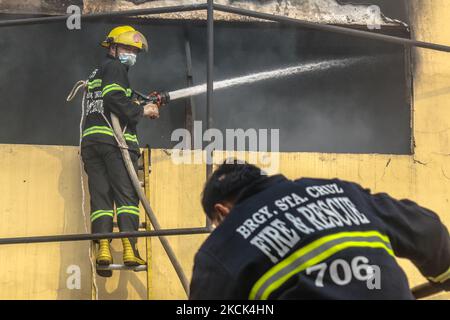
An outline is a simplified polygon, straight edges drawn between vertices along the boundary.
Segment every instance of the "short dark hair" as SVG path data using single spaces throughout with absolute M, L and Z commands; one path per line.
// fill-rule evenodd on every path
M 228 159 L 213 173 L 206 183 L 202 195 L 202 205 L 205 212 L 210 219 L 214 219 L 214 205 L 223 201 L 234 201 L 244 189 L 264 177 L 265 177 L 260 168 L 254 165 L 243 162 L 236 159 Z

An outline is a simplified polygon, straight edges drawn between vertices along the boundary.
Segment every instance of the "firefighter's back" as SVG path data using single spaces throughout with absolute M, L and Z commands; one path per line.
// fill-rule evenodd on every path
M 237 203 L 227 218 L 213 233 L 204 244 L 197 255 L 196 265 L 203 260 L 213 261 L 215 271 L 230 280 L 217 283 L 219 295 L 215 295 L 216 289 L 211 289 L 210 298 L 267 299 L 413 299 L 406 276 L 395 260 L 390 228 L 386 226 L 386 219 L 380 213 L 370 194 L 357 185 L 339 180 L 303 179 L 292 181 L 280 176 L 273 176 L 267 188 Z

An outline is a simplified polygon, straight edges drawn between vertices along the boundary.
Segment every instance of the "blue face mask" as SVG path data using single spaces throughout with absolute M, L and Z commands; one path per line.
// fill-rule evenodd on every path
M 120 62 L 129 67 L 133 66 L 136 62 L 137 58 L 137 55 L 132 53 L 119 53 L 118 60 L 119 58 Z

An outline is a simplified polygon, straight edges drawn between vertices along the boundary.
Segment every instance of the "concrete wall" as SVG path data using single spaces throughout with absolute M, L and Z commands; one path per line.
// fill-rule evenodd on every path
M 419 49 L 415 51 L 414 60 L 413 132 L 415 144 L 414 155 L 408 156 L 359 154 L 281 153 L 280 171 L 293 179 L 300 176 L 338 177 L 355 181 L 375 191 L 386 191 L 399 198 L 410 198 L 437 212 L 446 225 L 450 227 L 449 201 L 450 187 L 450 110 L 448 106 L 450 95 L 450 58 L 448 54 Z M 2 221 L 0 232 L 2 237 L 84 232 L 83 220 L 80 211 L 81 196 L 80 189 L 80 173 L 77 151 L 74 147 L 42 146 L 0 145 L 0 214 Z M 91 277 L 87 256 L 88 248 L 85 243 L 44 244 L 0 246 L 0 298 L 53 299 L 91 298 Z M 174 166 L 164 151 L 153 151 L 154 169 L 152 176 L 152 203 L 164 227 L 193 226 L 204 221 L 199 206 L 199 192 L 204 179 L 203 168 L 196 166 Z M 450 44 L 450 3 L 445 0 L 424 1 L 414 0 L 412 4 L 414 14 L 412 23 L 415 39 Z M 152 240 L 153 253 L 151 298 L 183 298 L 184 294 L 158 244 Z M 143 282 L 128 275 L 111 283 L 99 294 L 103 298 L 142 298 Z M 177 237 L 171 241 L 185 268 L 190 271 L 193 254 L 205 236 Z M 82 272 L 81 290 L 70 290 L 66 288 L 67 265 L 80 265 Z M 408 274 L 411 286 L 416 285 L 425 281 L 408 261 L 400 261 Z M 449 293 L 438 298 L 450 299 Z

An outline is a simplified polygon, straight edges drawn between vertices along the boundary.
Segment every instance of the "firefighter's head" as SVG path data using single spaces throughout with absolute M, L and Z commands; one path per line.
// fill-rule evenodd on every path
M 107 37 L 101 44 L 104 47 L 109 49 L 109 53 L 113 56 L 118 59 L 124 64 L 128 66 L 131 66 L 135 64 L 137 58 L 137 54 L 142 51 L 148 51 L 148 44 L 145 36 L 130 26 L 120 26 L 111 30 Z
M 211 176 L 206 183 L 202 195 L 202 205 L 205 212 L 215 226 L 220 225 L 232 209 L 237 201 L 241 200 L 245 193 L 254 186 L 267 178 L 260 168 L 254 165 L 250 164 L 234 159 L 227 159 Z

